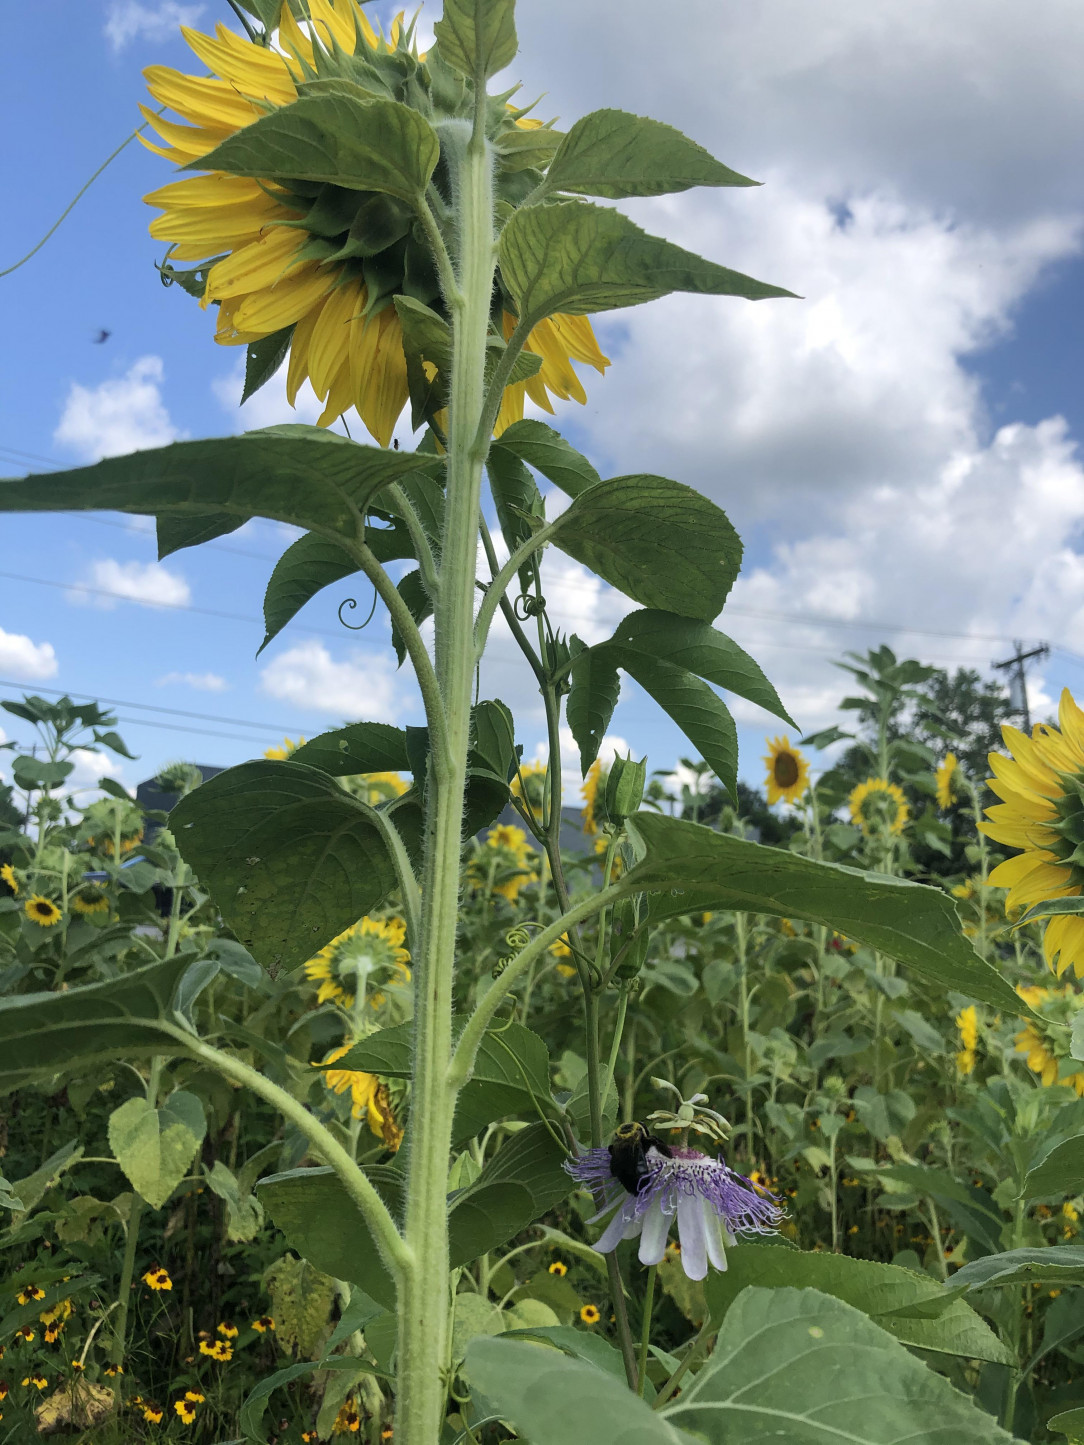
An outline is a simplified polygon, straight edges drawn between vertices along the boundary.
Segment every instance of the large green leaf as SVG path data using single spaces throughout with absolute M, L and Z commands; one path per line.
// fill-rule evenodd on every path
M 336 1172 L 329 1167 L 297 1169 L 265 1177 L 256 1184 L 257 1197 L 290 1246 L 321 1272 L 357 1285 L 385 1308 L 394 1308 L 395 1292 L 394 1280 L 381 1258 L 371 1232 Z M 403 1175 L 392 1167 L 372 1165 L 365 1168 L 366 1175 L 394 1216 L 401 1212 L 405 1182 Z
M 900 1163 L 879 1168 L 875 1173 L 879 1179 L 903 1184 L 909 1192 L 932 1199 L 938 1207 L 945 1211 L 959 1230 L 982 1251 L 995 1251 L 999 1249 L 1005 1218 L 986 1190 L 976 1185 L 962 1182 L 947 1171 L 927 1165 Z
M 527 418 L 515 423 L 504 431 L 498 441 L 493 443 L 493 449 L 503 448 L 543 474 L 550 481 L 573 498 L 588 487 L 595 485 L 602 479 L 589 460 L 576 450 L 552 427 L 536 419 Z
M 124 977 L 53 993 L 34 993 L 0 999 L 0 1086 L 11 1087 L 32 1076 L 53 1074 L 78 1059 L 86 1061 L 182 1051 L 181 1046 L 160 1025 L 173 1022 L 171 1004 L 180 978 L 192 962 L 191 954 L 137 969 Z
M 394 100 L 361 100 L 345 94 L 304 95 L 290 105 L 271 110 L 189 165 L 187 169 L 221 171 L 235 175 L 282 182 L 322 182 L 352 190 L 382 192 L 412 203 L 423 196 L 439 157 L 439 141 L 435 131 L 418 110 Z
M 635 652 L 648 658 L 663 660 L 685 669 L 706 681 L 742 697 L 796 727 L 773 686 L 756 662 L 733 640 L 702 622 L 672 613 L 647 609 L 629 614 L 618 625 L 611 640 L 612 645 L 619 647 L 624 658 Z
M 270 970 L 298 965 L 380 903 L 397 884 L 394 867 L 371 808 L 349 795 L 321 770 L 292 761 L 258 760 L 222 772 L 182 799 L 169 816 L 179 849 L 214 898 L 231 929 L 250 952 Z
M 241 1405 L 238 1422 L 246 1440 L 256 1445 L 262 1445 L 267 1439 L 264 1417 L 269 1397 L 279 1387 L 320 1371 L 361 1373 L 372 1372 L 354 1356 L 332 1355 L 313 1361 L 305 1360 L 291 1364 L 260 1380 L 250 1391 Z
M 570 675 L 571 686 L 566 705 L 566 719 L 580 752 L 581 772 L 584 777 L 597 757 L 614 712 L 620 693 L 620 683 L 616 660 L 603 649 L 584 647 L 573 639 L 580 649 L 573 658 Z
M 564 201 L 553 204 L 520 208 L 502 230 L 499 245 L 501 275 L 513 298 L 519 317 L 531 325 L 553 313 L 588 314 L 644 303 L 676 291 L 760 299 L 793 296 L 791 292 L 761 282 L 697 256 L 661 238 L 650 236 L 618 211 L 579 201 Z
M 177 443 L 104 460 L 91 466 L 0 483 L 0 512 L 111 510 L 148 515 L 199 518 L 206 527 L 208 512 L 227 513 L 243 520 L 259 516 L 306 528 L 329 528 L 353 538 L 357 530 L 357 516 L 383 488 L 417 470 L 431 470 L 440 463 L 427 455 L 362 446 L 326 429 L 291 424 L 231 437 Z
M 533 1211 L 526 1223 L 547 1212 L 567 1197 L 573 1188 L 571 1177 L 563 1166 L 566 1155 L 545 1124 L 540 1122 L 516 1131 L 487 1162 L 477 1180 L 452 1199 L 453 1217 L 459 1208 L 477 1194 L 496 1185 L 510 1183 L 523 1187 L 531 1197 Z
M 641 838 L 647 854 L 621 881 L 628 891 L 649 891 L 649 914 L 657 919 L 716 907 L 821 923 L 907 964 L 943 986 L 1015 1015 L 1026 1007 L 1010 984 L 982 959 L 960 933 L 958 919 L 950 899 L 940 890 L 899 879 L 821 862 L 714 831 L 701 825 L 642 811 L 628 824 Z
M 1079 1193 L 1084 1176 L 1084 1133 L 1060 1142 L 1028 1171 L 1021 1193 L 1023 1199 L 1032 1200 L 1048 1196 L 1069 1197 Z
M 175 552 L 231 533 L 244 524 L 244 519 L 227 512 L 209 512 L 201 515 L 183 516 L 164 515 L 156 518 L 157 549 L 160 560 Z
M 719 778 L 733 799 L 737 800 L 737 773 L 738 747 L 736 726 L 728 708 L 708 684 L 680 666 L 637 650 L 607 645 L 602 649 L 627 672 L 665 711 Z
M 564 138 L 546 173 L 546 189 L 616 199 L 638 196 L 655 196 L 689 189 L 695 186 L 753 186 L 759 184 L 716 161 L 707 151 L 668 124 L 615 109 L 604 109 L 591 112 L 575 123 Z
M 291 756 L 290 761 L 306 764 L 334 777 L 349 776 L 382 771 L 409 771 L 405 731 L 387 724 L 359 722 L 317 736 L 297 749 Z
M 907 1346 L 1001 1364 L 1014 1364 L 1014 1357 L 977 1313 L 930 1277 L 893 1265 L 828 1254 L 806 1253 L 771 1245 L 749 1243 L 728 1249 L 726 1273 L 711 1272 L 704 1286 L 713 1322 L 720 1322 L 743 1289 L 749 1285 L 772 1289 L 784 1287 L 814 1288 L 860 1310 Z
M 267 585 L 263 607 L 266 633 L 257 654 L 262 651 L 311 599 L 323 589 L 358 571 L 357 561 L 334 540 L 309 532 L 292 544 L 277 562 Z
M 859 1311 L 814 1289 L 745 1289 L 728 1312 L 710 1360 L 664 1412 L 666 1420 L 718 1445 L 757 1445 L 785 1441 L 787 1445 L 945 1445 L 1008 1445 L 1012 1438 L 985 1413 Z
M 540 493 L 533 477 L 520 457 L 511 449 L 496 442 L 491 445 L 486 462 L 486 468 L 504 542 L 511 553 L 532 534 L 530 517 L 540 515 L 542 509 Z M 520 576 L 525 587 L 529 579 L 527 569 L 521 569 Z
M 665 478 L 649 475 L 628 475 L 601 482 L 580 494 L 553 524 L 552 539 L 557 546 L 642 605 L 708 622 L 721 611 L 741 565 L 742 544 L 724 512 L 695 490 Z
M 1046 1421 L 1047 1429 L 1068 1437 L 1069 1445 L 1084 1445 L 1084 1408 L 1077 1408 L 1057 1414 Z
M 1048 1247 L 1026 1247 L 978 1258 L 966 1264 L 951 1277 L 952 1287 L 965 1287 L 970 1290 L 991 1286 L 1005 1286 L 1027 1284 L 1047 1284 L 1059 1286 L 1084 1284 L 1084 1245 L 1057 1245 Z
M 196 1155 L 206 1131 L 206 1121 L 201 1103 L 195 1095 L 178 1089 L 157 1109 L 145 1096 L 134 1096 L 113 1111 L 108 1121 L 108 1135 L 111 1149 L 132 1186 L 154 1209 L 160 1209 L 184 1176 Z
M 687 1445 L 690 1437 L 664 1420 L 610 1371 L 578 1360 L 558 1348 L 544 1348 L 530 1341 L 478 1336 L 468 1346 L 465 1368 L 469 1381 L 531 1445 L 570 1445 L 574 1442 L 588 1442 L 592 1445 Z
M 484 1033 L 470 1080 L 458 1094 L 453 1143 L 469 1139 L 497 1119 L 521 1112 L 535 1116 L 539 1107 L 555 1113 L 550 1090 L 548 1055 L 544 1043 L 534 1032 L 517 1023 L 501 1022 Z M 410 1078 L 412 1070 L 413 1024 L 406 1023 L 378 1031 L 358 1042 L 334 1067 L 359 1070 L 391 1077 Z M 465 1017 L 456 1018 L 457 1030 L 467 1021 Z
M 434 28 L 440 57 L 461 74 L 482 86 L 487 78 L 511 63 L 518 49 L 514 18 L 514 0 L 445 0 L 443 15 Z

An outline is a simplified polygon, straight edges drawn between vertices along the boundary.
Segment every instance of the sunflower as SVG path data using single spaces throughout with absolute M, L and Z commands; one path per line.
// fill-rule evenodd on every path
M 19 890 L 19 884 L 14 872 L 13 866 L 9 863 L 5 863 L 0 868 L 0 878 L 9 888 L 13 896 L 18 896 Z
M 353 406 L 372 436 L 386 447 L 408 396 L 407 370 L 394 295 L 405 293 L 440 310 L 443 302 L 428 250 L 415 235 L 415 217 L 408 204 L 390 195 L 310 182 L 248 178 L 214 170 L 165 185 L 144 198 L 163 213 L 150 224 L 151 236 L 170 243 L 170 260 L 198 263 L 181 280 L 200 297 L 203 308 L 218 303 L 217 343 L 242 346 L 274 337 L 290 352 L 286 392 L 291 405 L 306 378 L 325 407 L 318 424 L 326 427 Z M 163 144 L 141 138 L 150 150 L 184 166 L 199 160 L 245 127 L 330 83 L 413 100 L 432 122 L 447 118 L 440 101 L 456 88 L 431 85 L 430 68 L 413 46 L 412 30 L 396 20 L 387 39 L 375 31 L 357 0 L 310 0 L 308 23 L 299 23 L 289 2 L 280 7 L 275 48 L 241 37 L 220 24 L 213 38 L 182 25 L 183 38 L 213 75 L 198 78 L 158 65 L 144 72 L 151 96 L 189 124 L 179 124 L 140 107 Z M 600 351 L 587 317 L 558 315 L 534 327 L 525 347 L 543 359 L 536 376 L 506 388 L 496 432 L 523 416 L 525 397 L 552 413 L 551 396 L 587 400 L 572 361 L 604 370 L 609 363 Z M 490 130 L 539 129 L 539 123 L 499 101 L 492 101 Z M 523 173 L 514 160 L 497 174 L 497 198 L 513 206 L 522 196 Z M 505 300 L 500 317 L 506 338 L 517 323 Z M 177 275 L 171 265 L 162 269 L 167 280 Z
M 1084 1071 L 1063 1072 L 1063 1064 L 1070 1060 L 1067 1039 L 1075 1016 L 1084 1006 L 1084 996 L 1067 984 L 1059 989 L 1036 986 L 1017 986 L 1017 993 L 1039 1017 L 1028 1020 L 1015 1038 L 1015 1051 L 1026 1055 L 1027 1067 L 1039 1076 L 1044 1087 L 1060 1084 L 1073 1088 L 1079 1097 L 1084 1097 Z
M 409 981 L 409 951 L 404 947 L 406 931 L 405 922 L 396 916 L 381 921 L 367 916 L 336 937 L 303 966 L 307 979 L 319 984 L 317 1004 L 330 1000 L 347 1010 L 353 1007 L 357 992 L 357 980 L 366 981 L 369 975 L 381 970 L 388 971 L 392 980 Z
M 82 887 L 73 894 L 70 901 L 73 910 L 86 916 L 92 916 L 98 913 L 107 913 L 110 907 L 108 893 L 102 888 L 93 884 L 89 884 Z
M 50 900 L 39 894 L 33 894 L 24 905 L 24 911 L 29 919 L 42 927 L 52 927 L 62 918 L 61 910 Z
M 870 778 L 855 787 L 849 796 L 848 804 L 852 820 L 868 837 L 884 829 L 892 835 L 901 834 L 909 818 L 909 808 L 902 790 L 895 784 L 881 778 Z
M 976 1007 L 972 1005 L 964 1008 L 956 1017 L 955 1022 L 960 1034 L 961 1047 L 956 1056 L 957 1066 L 962 1074 L 972 1074 L 975 1065 L 978 1036 L 978 1019 Z
M 1024 851 L 998 865 L 988 877 L 991 884 L 1009 889 L 1005 908 L 1026 907 L 1053 899 L 1080 895 L 1084 884 L 1084 869 L 1076 858 L 1084 839 L 1084 715 L 1066 689 L 1059 704 L 1059 727 L 1036 723 L 1031 737 L 1005 724 L 1001 732 L 1011 757 L 992 752 L 987 757 L 994 776 L 986 782 L 1002 802 L 985 810 L 989 822 L 980 823 L 980 830 L 998 843 Z M 1060 976 L 1072 964 L 1078 976 L 1084 976 L 1084 914 L 1055 917 L 1046 926 L 1043 943 L 1047 963 Z
M 387 1088 L 375 1075 L 359 1070 L 324 1068 L 325 1085 L 338 1095 L 350 1091 L 352 1100 L 351 1113 L 356 1120 L 366 1117 L 371 1132 L 380 1139 L 394 1152 L 402 1141 L 403 1133 L 395 1118 Z M 330 1052 L 322 1059 L 322 1066 L 334 1063 L 345 1056 L 354 1045 L 355 1040 L 351 1040 Z
M 954 785 L 955 775 L 959 765 L 957 759 L 953 753 L 949 752 L 938 766 L 935 775 L 937 803 L 940 809 L 947 810 L 952 806 L 955 790 Z
M 281 746 L 272 746 L 264 750 L 264 757 L 270 760 L 286 760 L 307 741 L 302 734 L 296 742 L 289 737 L 285 737 Z
M 512 824 L 497 824 L 489 830 L 484 844 L 477 848 L 468 870 L 471 886 L 476 889 L 487 888 L 514 904 L 522 890 L 534 877 L 534 855 L 524 830 Z
M 768 804 L 773 805 L 780 801 L 793 804 L 804 794 L 809 785 L 810 771 L 808 760 L 799 750 L 791 745 L 787 735 L 767 740 L 769 752 L 763 759 L 767 769 L 766 783 Z
M 602 773 L 601 761 L 596 759 L 582 780 L 581 791 L 584 801 L 584 806 L 581 817 L 582 832 L 587 836 L 593 836 L 598 832 L 597 799 Z
M 520 764 L 510 786 L 512 794 L 525 802 L 534 813 L 538 814 L 542 812 L 548 767 L 547 763 L 539 761 Z

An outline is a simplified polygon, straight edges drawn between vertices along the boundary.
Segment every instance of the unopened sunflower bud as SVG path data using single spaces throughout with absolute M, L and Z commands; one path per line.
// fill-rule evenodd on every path
M 615 758 L 610 768 L 606 783 L 604 802 L 606 815 L 613 823 L 619 823 L 639 810 L 643 797 L 646 780 L 646 757 L 636 763 L 630 755 L 627 759 Z

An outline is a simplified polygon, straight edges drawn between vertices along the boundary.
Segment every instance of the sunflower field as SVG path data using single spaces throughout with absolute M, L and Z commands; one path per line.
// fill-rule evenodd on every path
M 161 557 L 267 518 L 299 530 L 267 583 L 267 641 L 324 589 L 358 576 L 370 581 L 426 723 L 404 729 L 360 718 L 212 775 L 179 763 L 158 776 L 153 808 L 107 777 L 89 804 L 70 787 L 76 756 L 130 753 L 101 704 L 11 697 L 10 781 L 0 796 L 0 1445 L 40 1438 L 271 1445 L 337 1440 L 406 1445 L 980 1444 L 1084 1439 L 1084 958 L 1084 711 L 1065 693 L 1056 718 L 1020 731 L 999 688 L 878 649 L 844 657 L 843 726 L 806 736 L 757 662 L 720 628 L 743 548 L 724 510 L 680 481 L 647 473 L 607 478 L 536 411 L 587 396 L 575 365 L 607 369 L 589 317 L 677 293 L 796 304 L 792 294 L 644 232 L 612 201 L 752 183 L 671 127 L 620 109 L 595 110 L 561 132 L 490 83 L 517 58 L 514 0 L 447 0 L 427 50 L 405 17 L 382 32 L 357 0 L 237 0 L 211 34 L 185 29 L 196 75 L 152 65 L 141 140 L 181 172 L 149 195 L 163 279 L 208 316 L 208 342 L 245 348 L 247 397 L 285 366 L 290 401 L 307 381 L 325 408 L 319 422 L 169 444 L 87 467 L 0 482 L 0 512 L 115 511 L 154 517 Z M 587 567 L 634 607 L 602 642 L 557 631 L 543 587 L 549 547 Z M 673 776 L 603 748 L 624 675 L 667 714 L 694 754 Z M 531 762 L 509 707 L 480 693 L 479 668 L 495 628 L 516 644 L 537 685 L 550 746 Z M 776 717 L 759 788 L 747 784 L 727 695 Z M 406 408 L 416 444 L 392 444 Z M 566 728 L 580 767 L 561 764 Z

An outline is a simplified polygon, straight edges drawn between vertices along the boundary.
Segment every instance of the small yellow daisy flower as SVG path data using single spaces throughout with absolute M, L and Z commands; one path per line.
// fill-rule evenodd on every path
M 265 1314 L 251 1322 L 251 1328 L 258 1333 L 262 1334 L 268 1331 L 274 1331 L 276 1327 L 274 1318 Z
M 160 1266 L 146 1272 L 142 1277 L 144 1283 L 155 1292 L 172 1290 L 172 1281 L 167 1271 Z
M 589 1326 L 593 1326 L 599 1323 L 601 1316 L 599 1309 L 594 1304 L 587 1304 L 582 1307 L 579 1313 L 581 1321 Z
M 217 1333 L 228 1339 L 233 1339 L 237 1337 L 239 1329 L 225 1322 L 220 1322 L 216 1327 Z
M 548 1272 L 559 1277 L 565 1276 L 568 1271 L 568 1266 L 563 1261 L 557 1260 L 552 1262 L 548 1268 Z
M 44 1298 L 45 1292 L 44 1290 L 32 1283 L 26 1283 L 19 1291 L 17 1295 L 17 1300 L 20 1305 L 24 1305 L 32 1301 L 36 1301 Z
M 197 1415 L 196 1407 L 186 1399 L 179 1399 L 174 1402 L 174 1410 L 184 1424 L 189 1425 L 193 1424 Z

